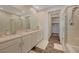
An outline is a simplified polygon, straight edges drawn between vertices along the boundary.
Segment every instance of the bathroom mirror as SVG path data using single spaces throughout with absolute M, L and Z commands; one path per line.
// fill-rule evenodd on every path
M 23 28 L 27 30 L 25 31 L 33 30 L 37 30 L 37 29 L 39 26 L 38 20 L 31 14 L 27 14 L 29 15 L 25 15 L 20 18 L 23 20 Z
M 2 11 L 0 11 L 0 36 L 2 36 L 14 34 L 21 32 L 26 32 L 32 30 L 37 30 L 39 27 L 38 21 L 35 16 L 34 17 L 31 13 L 27 14 L 27 12 L 25 15 L 21 16 L 13 14 L 8 12 Z
M 25 17 L 25 21 L 26 31 L 29 31 L 30 29 L 30 16 L 26 16 L 28 17 Z
M 30 20 L 30 28 L 31 30 L 35 30 L 39 29 L 39 25 L 38 21 L 35 16 L 31 15 Z
M 9 22 L 10 20 L 11 14 L 3 12 L 4 11 L 0 11 L 0 36 L 2 36 L 10 34 L 10 26 Z M 4 15 L 4 16 L 3 17 L 3 15 Z

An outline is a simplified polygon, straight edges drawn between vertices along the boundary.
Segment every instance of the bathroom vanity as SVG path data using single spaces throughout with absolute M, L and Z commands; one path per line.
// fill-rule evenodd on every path
M 41 34 L 40 30 L 36 30 L 34 31 L 26 32 L 14 34 L 15 35 L 4 36 L 6 37 L 0 37 L 0 52 L 3 52 L 6 53 L 4 52 L 11 53 L 9 52 L 14 53 L 29 52 L 36 44 L 38 44 L 41 39 L 41 36 L 40 38 Z
M 40 26 L 37 24 L 38 23 L 33 21 L 37 20 L 32 17 L 34 15 L 27 16 L 27 14 L 22 16 L 20 16 L 4 11 L 0 10 L 0 53 L 19 53 L 24 52 L 22 53 L 28 52 L 41 41 L 41 31 Z

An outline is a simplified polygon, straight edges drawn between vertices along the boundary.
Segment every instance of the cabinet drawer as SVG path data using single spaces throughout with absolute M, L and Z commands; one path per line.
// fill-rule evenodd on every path
M 14 44 L 19 43 L 21 42 L 21 38 L 16 38 L 18 39 L 13 39 L 9 41 L 6 41 L 2 43 L 0 43 L 0 50 L 8 47 L 12 45 L 16 45 Z

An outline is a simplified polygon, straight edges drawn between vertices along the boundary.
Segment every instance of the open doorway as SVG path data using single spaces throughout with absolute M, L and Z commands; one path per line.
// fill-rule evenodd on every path
M 51 11 L 50 15 L 51 23 L 51 35 L 54 36 L 58 36 L 59 38 L 60 28 L 60 20 L 59 22 L 60 16 L 60 11 L 62 10 L 54 10 L 56 11 Z

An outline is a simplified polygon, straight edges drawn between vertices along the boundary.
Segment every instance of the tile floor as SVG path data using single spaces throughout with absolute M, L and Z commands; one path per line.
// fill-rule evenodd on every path
M 45 50 L 41 49 L 37 47 L 35 47 L 31 50 L 37 53 L 64 53 L 64 52 L 60 44 L 59 37 L 56 35 L 52 35 L 49 40 L 49 42 Z M 56 45 L 58 46 L 53 46 Z M 57 48 L 56 49 L 56 47 L 57 47 Z

